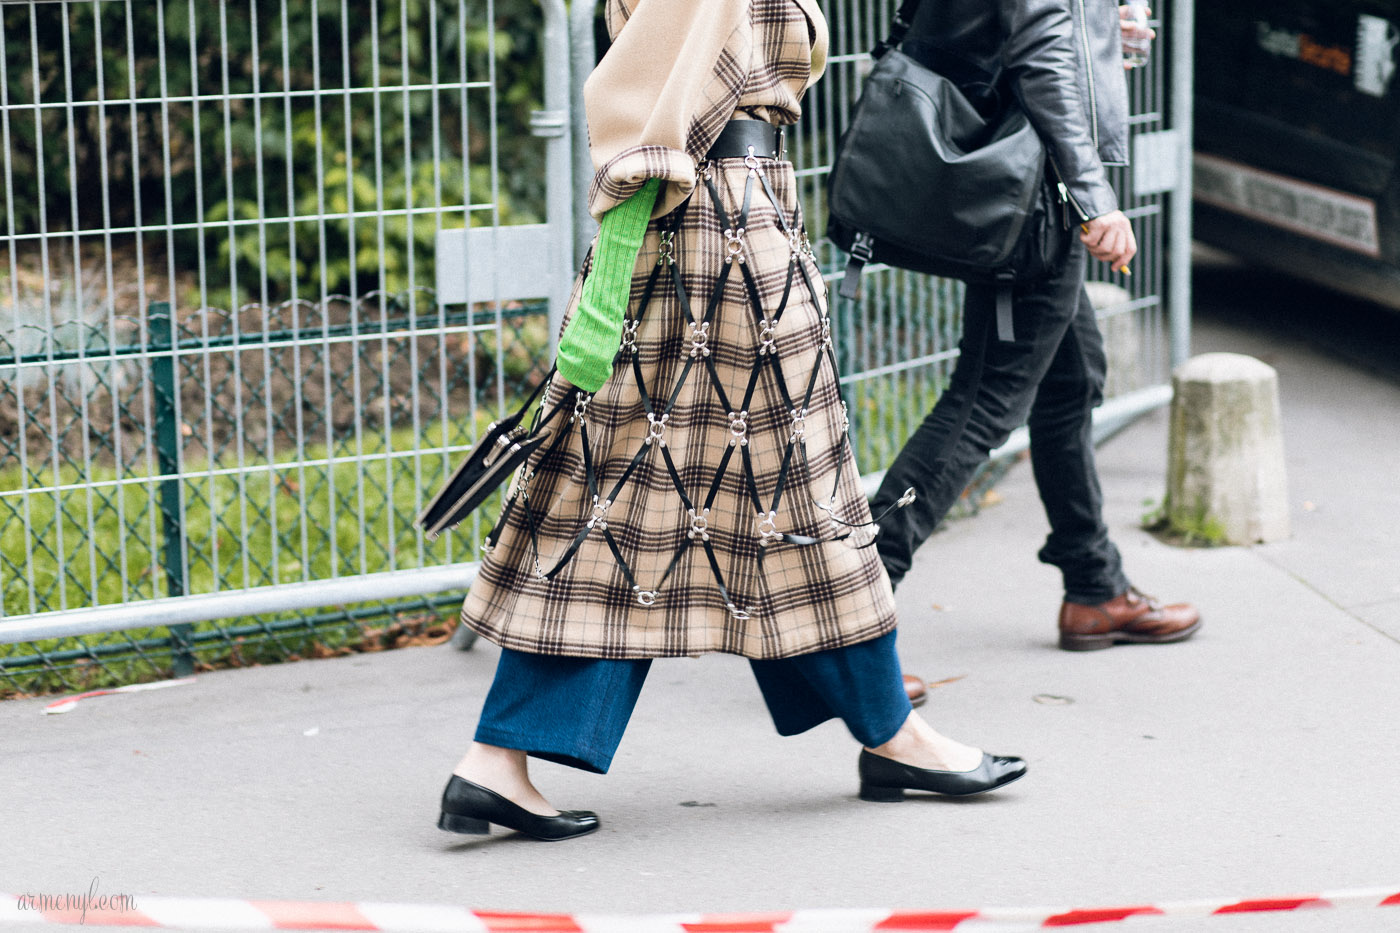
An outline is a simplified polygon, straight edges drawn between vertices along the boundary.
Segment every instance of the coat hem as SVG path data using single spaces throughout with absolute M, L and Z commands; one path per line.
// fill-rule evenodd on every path
M 499 647 L 530 654 L 615 660 L 632 660 L 683 657 L 698 657 L 710 654 L 727 654 L 754 660 L 775 660 L 842 648 L 874 640 L 887 634 L 896 628 L 897 619 L 894 613 L 854 630 L 844 629 L 842 637 L 823 643 L 802 646 L 797 650 L 755 653 L 721 645 L 698 648 L 683 646 L 672 648 L 649 649 L 564 643 L 542 644 L 538 638 L 517 637 L 484 622 L 468 617 L 464 611 L 460 618 L 460 623 Z

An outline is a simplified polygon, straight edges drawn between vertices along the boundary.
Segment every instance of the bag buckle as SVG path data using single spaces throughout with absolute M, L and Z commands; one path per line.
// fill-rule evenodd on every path
M 851 300 L 858 300 L 860 296 L 860 279 L 864 266 L 873 259 L 873 239 L 864 232 L 855 234 L 849 253 L 849 257 L 838 293 L 841 297 Z
M 873 257 L 873 240 L 868 234 L 862 233 L 855 234 L 850 253 L 851 256 L 860 260 L 862 265 L 869 262 Z

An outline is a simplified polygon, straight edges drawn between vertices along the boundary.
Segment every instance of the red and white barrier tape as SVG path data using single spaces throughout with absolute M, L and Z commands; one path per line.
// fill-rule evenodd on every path
M 153 682 L 133 684 L 112 688 L 94 690 L 70 696 L 51 702 L 43 707 L 42 713 L 47 715 L 68 713 L 74 709 L 78 703 L 85 699 L 101 696 L 154 690 L 196 683 L 194 676 Z
M 1203 916 L 1236 913 L 1346 908 L 1400 907 L 1400 888 L 1324 892 L 1314 895 L 1244 900 L 1204 900 L 1121 907 L 998 908 L 956 911 L 818 909 L 787 912 L 648 916 L 545 914 L 478 911 L 459 907 L 361 902 L 266 901 L 113 895 L 0 895 L 0 923 L 121 925 L 206 930 L 357 930 L 402 933 L 877 933 L 929 933 L 933 931 L 1039 929 L 1111 922 L 1146 916 Z

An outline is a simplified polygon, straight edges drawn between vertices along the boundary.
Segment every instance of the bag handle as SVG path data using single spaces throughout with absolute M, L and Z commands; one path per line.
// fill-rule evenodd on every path
M 872 49 L 872 57 L 878 60 L 891 50 L 901 44 L 908 32 L 922 0 L 903 0 L 894 17 L 889 35 Z

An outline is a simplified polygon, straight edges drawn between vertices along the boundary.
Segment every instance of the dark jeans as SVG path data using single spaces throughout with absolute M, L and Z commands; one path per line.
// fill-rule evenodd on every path
M 504 649 L 474 737 L 480 743 L 527 751 L 531 756 L 605 774 L 618 747 L 652 663 L 650 659 L 602 659 L 540 655 Z M 796 735 L 839 716 L 860 744 L 872 748 L 890 741 L 912 711 L 902 683 L 894 631 L 879 638 L 845 647 L 774 660 L 749 662 L 778 733 Z
M 912 505 L 892 511 L 881 523 L 877 547 L 892 582 L 897 584 L 910 568 L 914 551 L 928 538 L 967 486 L 977 469 L 1014 429 L 1029 420 L 1033 473 L 1052 530 L 1038 557 L 1062 570 L 1066 600 L 1095 605 L 1128 589 L 1118 553 L 1102 520 L 1102 499 L 1092 445 L 1092 409 L 1101 401 L 1106 362 L 1094 310 L 1083 287 L 1085 249 L 1076 239 L 1064 266 L 1045 280 L 1016 290 L 1014 297 L 1015 342 L 998 341 L 995 335 L 995 288 L 971 284 L 965 289 L 964 330 L 958 362 L 949 386 L 890 466 L 871 508 L 878 515 L 912 486 L 918 497 Z M 982 355 L 984 372 L 976 379 L 977 356 Z

